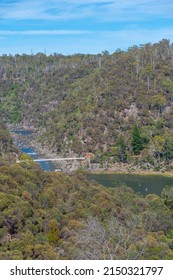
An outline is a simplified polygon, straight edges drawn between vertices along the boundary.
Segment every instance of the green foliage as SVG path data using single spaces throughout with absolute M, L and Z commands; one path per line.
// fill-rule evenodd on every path
M 57 227 L 57 223 L 56 220 L 51 220 L 49 224 L 49 231 L 47 233 L 47 237 L 50 243 L 56 245 L 58 241 L 60 238 L 60 231 Z
M 132 139 L 131 141 L 133 153 L 136 155 L 140 154 L 140 153 L 143 148 L 143 141 L 141 136 L 139 127 L 136 124 L 132 129 Z
M 106 52 L 96 55 L 77 54 L 69 56 L 55 54 L 47 56 L 41 53 L 34 55 L 1 56 L 0 61 L 2 68 L 0 75 L 0 98 L 1 102 L 0 109 L 2 117 L 7 123 L 20 123 L 33 126 L 39 130 L 39 142 L 44 146 L 48 146 L 53 152 L 66 155 L 73 153 L 80 155 L 87 152 L 91 152 L 97 156 L 97 162 L 112 161 L 130 162 L 134 159 L 133 154 L 139 155 L 145 147 L 145 155 L 141 157 L 141 161 L 147 160 L 156 167 L 161 160 L 167 163 L 173 158 L 168 152 L 170 144 L 164 144 L 160 156 L 154 149 L 155 136 L 165 137 L 170 131 L 170 137 L 173 137 L 172 129 L 173 115 L 171 103 L 173 95 L 172 56 L 172 46 L 168 40 L 164 39 L 158 43 L 134 46 L 126 51 L 118 50 L 111 55 Z M 132 134 L 131 129 L 137 122 L 140 133 L 135 140 L 131 142 Z M 125 140 L 126 149 L 122 140 L 117 144 L 117 138 L 122 134 Z M 141 144 L 140 137 L 143 139 Z
M 0 195 L 0 208 L 1 212 L 0 221 L 0 259 L 37 259 L 41 260 L 46 259 L 134 259 L 170 259 L 173 257 L 172 250 L 172 241 L 171 232 L 173 228 L 171 187 L 167 187 L 162 191 L 162 199 L 155 195 L 149 195 L 145 198 L 134 193 L 133 190 L 120 184 L 115 188 L 107 188 L 97 184 L 96 182 L 87 181 L 84 172 L 76 172 L 76 174 L 68 176 L 62 173 L 46 173 L 35 168 L 35 164 L 31 162 L 29 170 L 21 164 L 16 165 L 2 166 L 0 173 L 0 180 L 1 184 Z
M 16 83 L 16 84 L 14 83 L 9 91 L 8 90 L 7 96 L 3 103 L 0 104 L 0 111 L 4 111 L 6 115 L 6 118 L 9 122 L 14 123 L 19 123 L 21 120 L 21 113 L 20 104 L 19 89 L 20 85 Z
M 161 196 L 163 199 L 165 204 L 171 209 L 173 209 L 173 186 L 165 186 L 163 190 L 162 191 Z
M 163 97 L 163 95 L 159 93 L 160 94 L 155 95 L 151 97 L 149 103 L 151 106 L 151 107 L 155 107 L 159 110 L 161 111 L 162 107 L 162 106 L 166 104 L 166 99 L 164 95 Z
M 137 164 L 141 161 L 152 164 L 158 169 L 166 163 L 170 163 L 173 158 L 173 134 L 172 130 L 173 114 L 171 102 L 173 93 L 172 48 L 168 40 L 163 40 L 157 44 L 147 44 L 139 47 L 135 46 L 126 51 L 117 50 L 113 55 L 106 52 L 96 55 L 86 55 L 78 54 L 70 56 L 65 56 L 56 54 L 47 56 L 40 53 L 32 56 L 27 55 L 9 56 L 0 57 L 1 68 L 0 79 L 0 111 L 3 120 L 8 123 L 18 123 L 29 124 L 38 129 L 41 142 L 48 146 L 56 153 L 60 153 L 65 155 L 74 153 L 79 155 L 90 152 L 94 154 L 98 162 L 120 161 L 128 163 L 135 158 Z M 149 195 L 144 198 L 134 193 L 132 189 L 120 185 L 109 189 L 99 185 L 95 182 L 88 182 L 83 171 L 69 176 L 62 173 L 46 173 L 41 171 L 38 165 L 33 163 L 30 157 L 20 154 L 14 146 L 10 136 L 4 125 L 0 124 L 0 259 L 14 260 L 19 259 L 37 259 L 41 260 L 52 259 L 173 259 L 173 239 L 172 235 L 173 225 L 173 201 L 172 186 L 166 187 L 162 193 L 161 198 L 155 195 Z M 24 160 L 16 165 L 17 158 Z
M 29 155 L 25 154 L 22 154 L 20 157 L 20 161 L 32 161 L 32 159 Z
M 14 145 L 11 137 L 10 134 L 6 128 L 3 122 L 2 121 L 1 119 L 0 121 L 0 156 L 1 156 L 8 153 L 13 152 L 17 152 L 17 148 Z
M 165 135 L 164 149 L 165 153 L 165 157 L 168 162 L 169 162 L 169 160 L 173 159 L 173 137 L 170 135 Z
M 125 162 L 127 158 L 126 147 L 127 149 L 125 142 L 125 138 L 122 136 L 124 135 L 120 135 L 117 141 L 118 149 L 118 157 L 121 162 Z

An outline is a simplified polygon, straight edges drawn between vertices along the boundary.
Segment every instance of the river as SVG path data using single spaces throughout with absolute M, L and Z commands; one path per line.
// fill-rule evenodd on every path
M 12 130 L 9 132 L 11 132 L 13 136 L 14 142 L 19 149 L 24 153 L 30 156 L 34 159 L 42 158 L 43 156 L 30 145 L 30 141 L 33 136 L 33 131 L 27 130 Z M 42 170 L 47 171 L 54 171 L 55 169 L 54 164 L 50 161 L 40 161 L 42 162 L 38 162 Z
M 140 193 L 146 195 L 150 193 L 154 193 L 160 195 L 163 188 L 167 185 L 173 185 L 173 177 L 171 177 L 160 175 L 145 175 L 127 174 L 129 175 L 123 174 L 118 174 L 90 174 L 87 176 L 89 180 L 94 180 L 103 185 L 107 187 L 115 187 L 119 186 L 123 184 L 133 188 L 135 192 Z M 44 157 L 40 154 L 34 148 L 30 146 L 30 139 L 32 136 L 33 132 L 28 130 L 12 130 L 11 132 L 13 136 L 15 144 L 19 147 L 21 151 L 29 155 L 34 159 Z M 56 168 L 51 161 L 44 161 L 39 163 L 42 170 L 47 171 L 54 171 Z M 18 137 L 14 137 L 15 134 Z

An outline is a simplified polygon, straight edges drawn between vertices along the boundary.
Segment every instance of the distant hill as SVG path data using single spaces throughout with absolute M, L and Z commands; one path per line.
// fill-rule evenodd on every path
M 0 57 L 0 110 L 5 122 L 32 125 L 42 133 L 40 139 L 44 145 L 48 145 L 55 153 L 67 155 L 72 152 L 78 155 L 85 153 L 93 153 L 95 157 L 95 162 L 112 164 L 116 162 L 140 162 L 146 169 L 148 164 L 157 168 L 162 165 L 168 165 L 173 158 L 173 45 L 168 40 L 164 39 L 156 44 L 148 44 L 137 46 L 133 46 L 126 51 L 118 50 L 112 54 L 105 51 L 97 55 L 89 55 L 77 54 L 69 56 L 58 54 L 47 56 L 41 53 L 32 56 L 26 55 L 4 56 Z

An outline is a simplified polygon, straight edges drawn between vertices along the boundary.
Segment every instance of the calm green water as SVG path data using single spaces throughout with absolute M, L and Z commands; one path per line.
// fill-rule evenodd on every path
M 134 191 L 142 194 L 145 195 L 152 193 L 159 195 L 160 195 L 165 185 L 173 185 L 173 178 L 160 175 L 137 175 L 131 174 L 127 175 L 121 174 L 89 174 L 88 177 L 89 180 L 95 180 L 99 183 L 105 186 L 110 187 L 116 187 L 120 186 L 124 184 L 134 189 Z

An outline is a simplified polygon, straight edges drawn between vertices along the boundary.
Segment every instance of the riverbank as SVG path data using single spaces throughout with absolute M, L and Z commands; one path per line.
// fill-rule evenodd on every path
M 166 176 L 173 177 L 173 169 L 172 171 L 164 170 L 169 166 L 164 166 L 164 168 L 160 168 L 160 170 L 156 170 L 150 166 L 147 170 L 145 167 L 145 169 L 138 165 L 134 165 L 134 163 L 119 163 L 117 162 L 106 168 L 91 169 L 91 173 L 94 174 L 121 174 L 130 175 L 128 174 L 137 175 L 161 175 Z M 173 165 L 169 165 L 170 169 L 172 166 Z
M 133 175 L 156 175 L 156 176 L 160 175 L 168 177 L 173 177 L 173 172 L 164 172 L 147 170 L 131 171 L 127 172 L 129 171 L 112 170 L 113 169 L 109 170 L 98 170 L 90 171 L 91 174 L 108 174 L 112 175 L 116 174 Z
M 145 162 L 145 164 L 138 162 L 138 164 L 136 166 L 134 162 L 128 163 L 121 163 L 118 162 L 108 165 L 106 168 L 104 167 L 101 168 L 98 164 L 97 167 L 97 168 L 91 168 L 90 172 L 93 174 L 121 174 L 130 175 L 128 174 L 137 175 L 161 175 L 166 176 L 173 177 L 173 165 L 171 162 L 169 165 L 165 165 L 165 163 L 164 162 L 160 163 L 160 167 L 157 167 L 158 170 L 156 170 L 156 167 L 154 167 L 148 163 L 147 165 Z M 92 167 L 92 163 L 91 166 Z
M 142 175 L 161 175 L 169 177 L 173 177 L 173 171 L 168 171 L 168 166 L 171 170 L 172 165 L 166 165 L 163 163 L 160 164 L 160 170 L 156 171 L 151 164 L 147 163 L 143 164 L 139 162 L 136 166 L 134 163 L 120 163 L 118 162 L 110 164 L 104 163 L 106 164 L 94 163 L 91 162 L 88 166 L 82 167 L 87 171 L 92 174 L 122 174 L 127 175 L 131 174 Z M 13 134 L 13 139 L 16 144 L 20 142 L 26 146 L 33 148 L 36 152 L 46 158 L 51 158 L 62 157 L 66 156 L 62 153 L 57 155 L 58 154 L 46 145 L 44 146 L 38 141 L 38 137 L 40 134 L 34 127 L 28 126 L 23 127 L 20 125 L 14 125 L 16 126 L 9 125 L 8 128 L 11 131 L 30 131 L 30 133 L 22 135 Z M 63 170 L 67 170 L 72 172 L 76 170 L 81 168 L 81 165 L 77 162 L 67 168 L 67 164 L 62 162 L 61 167 Z M 68 157 L 75 157 L 78 155 L 71 153 Z M 60 163 L 59 163 L 57 168 L 59 167 Z

